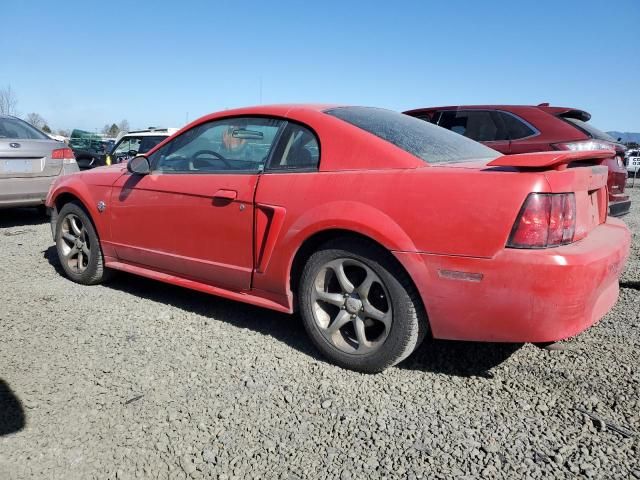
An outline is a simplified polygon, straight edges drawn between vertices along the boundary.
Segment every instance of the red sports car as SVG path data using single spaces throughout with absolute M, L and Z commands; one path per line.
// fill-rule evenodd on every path
M 427 333 L 442 339 L 515 342 L 549 342 L 575 335 L 593 324 L 613 306 L 618 294 L 618 277 L 629 252 L 630 234 L 623 222 L 607 217 L 607 167 L 600 165 L 611 153 L 562 151 L 506 156 L 456 133 L 399 113 L 376 108 L 289 105 L 239 109 L 212 114 L 195 121 L 143 156 L 134 157 L 128 164 L 101 168 L 59 178 L 50 190 L 46 203 L 52 212 L 52 230 L 62 266 L 71 280 L 88 285 L 101 282 L 115 269 L 284 312 L 299 311 L 312 341 L 330 360 L 342 366 L 366 372 L 377 372 L 410 356 Z

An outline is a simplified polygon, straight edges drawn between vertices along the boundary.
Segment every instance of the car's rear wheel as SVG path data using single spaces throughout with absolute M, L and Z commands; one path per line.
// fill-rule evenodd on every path
M 67 276 L 75 282 L 87 285 L 97 284 L 107 279 L 110 271 L 104 267 L 104 261 L 98 237 L 90 218 L 81 206 L 73 201 L 64 205 L 58 215 L 56 226 L 56 246 L 60 262 Z
M 333 362 L 346 368 L 369 373 L 378 372 L 401 361 L 412 353 L 425 336 L 428 326 L 425 312 L 415 288 L 404 271 L 387 251 L 365 240 L 353 239 L 344 239 L 330 242 L 311 255 L 302 273 L 298 292 L 301 313 L 306 329 L 317 348 Z

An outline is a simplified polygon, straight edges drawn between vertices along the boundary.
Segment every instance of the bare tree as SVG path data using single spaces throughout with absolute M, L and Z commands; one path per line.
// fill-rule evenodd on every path
M 126 119 L 124 119 L 118 124 L 119 132 L 124 133 L 128 133 L 130 128 L 129 123 Z
M 101 133 L 105 135 L 108 135 L 110 131 L 111 125 L 107 124 L 105 124 L 101 130 Z
M 70 131 L 66 129 L 58 129 L 57 132 L 58 135 L 65 137 L 70 137 Z
M 8 85 L 0 90 L 0 114 L 7 115 L 17 115 L 17 111 L 16 109 L 17 103 L 17 99 L 10 85 Z
M 37 113 L 33 112 L 28 114 L 25 119 L 28 123 L 37 128 L 41 130 L 46 126 L 47 126 L 47 122 L 46 121 L 42 116 Z

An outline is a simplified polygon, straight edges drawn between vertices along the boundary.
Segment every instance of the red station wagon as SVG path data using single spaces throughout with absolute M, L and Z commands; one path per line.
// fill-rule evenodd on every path
M 83 284 L 101 283 L 115 269 L 284 312 L 298 311 L 316 348 L 338 365 L 366 372 L 377 372 L 410 356 L 428 332 L 435 338 L 503 342 L 550 342 L 576 335 L 596 322 L 615 304 L 618 294 L 618 279 L 629 252 L 630 232 L 623 222 L 607 217 L 607 167 L 600 165 L 611 155 L 611 151 L 561 151 L 505 156 L 476 142 L 426 122 L 399 113 L 376 108 L 289 105 L 252 107 L 215 113 L 195 121 L 147 153 L 120 164 L 60 177 L 48 192 L 47 205 L 52 211 L 52 230 L 61 264 L 68 278 Z
M 559 150 L 581 151 L 614 149 L 615 153 L 602 163 L 609 168 L 608 191 L 610 214 L 618 217 L 629 212 L 631 202 L 628 195 L 624 193 L 627 176 L 627 172 L 624 161 L 626 148 L 610 136 L 587 123 L 591 117 L 589 113 L 578 109 L 550 106 L 547 102 L 536 106 L 490 105 L 433 107 L 408 110 L 405 114 L 425 120 L 480 142 L 504 154 L 512 154 Z

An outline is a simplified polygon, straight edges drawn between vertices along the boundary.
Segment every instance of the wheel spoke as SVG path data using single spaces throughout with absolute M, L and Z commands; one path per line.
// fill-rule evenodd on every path
M 383 312 L 377 309 L 367 302 L 363 304 L 364 308 L 365 317 L 382 322 L 385 326 L 385 327 L 389 328 L 391 323 L 391 316 L 390 312 Z
M 82 251 L 78 251 L 77 262 L 77 266 L 78 270 L 80 270 L 82 269 L 83 261 L 83 255 Z
M 63 232 L 62 235 L 62 237 L 63 239 L 71 244 L 75 244 L 76 239 L 71 233 L 67 232 Z
M 82 247 L 82 251 L 88 258 L 90 254 L 90 251 L 87 245 L 85 244 L 84 243 Z
M 74 245 L 71 249 L 67 255 L 67 257 L 71 259 L 72 258 L 79 253 L 79 249 Z
M 356 317 L 354 321 L 354 325 L 356 336 L 358 343 L 358 349 L 357 347 L 358 352 L 363 352 L 370 349 L 371 347 L 370 343 L 367 341 L 366 337 L 364 321 L 360 317 Z
M 338 331 L 342 327 L 351 321 L 350 315 L 346 311 L 342 310 L 338 314 L 335 319 L 332 323 L 327 329 L 327 334 L 331 335 Z
M 367 299 L 369 294 L 370 289 L 372 285 L 376 280 L 376 276 L 373 272 L 366 268 L 367 275 L 361 284 L 356 289 L 359 295 L 363 299 Z
M 337 279 L 343 291 L 347 293 L 351 293 L 354 291 L 354 287 L 352 283 L 348 279 L 344 270 L 344 262 L 340 262 L 332 267 L 335 273 Z
M 339 307 L 344 304 L 344 298 L 343 294 L 326 292 L 317 288 L 316 289 L 316 299 Z
M 77 222 L 77 218 L 75 217 L 70 216 L 69 219 L 69 223 L 74 234 L 79 237 L 81 234 L 81 229 L 78 225 Z

